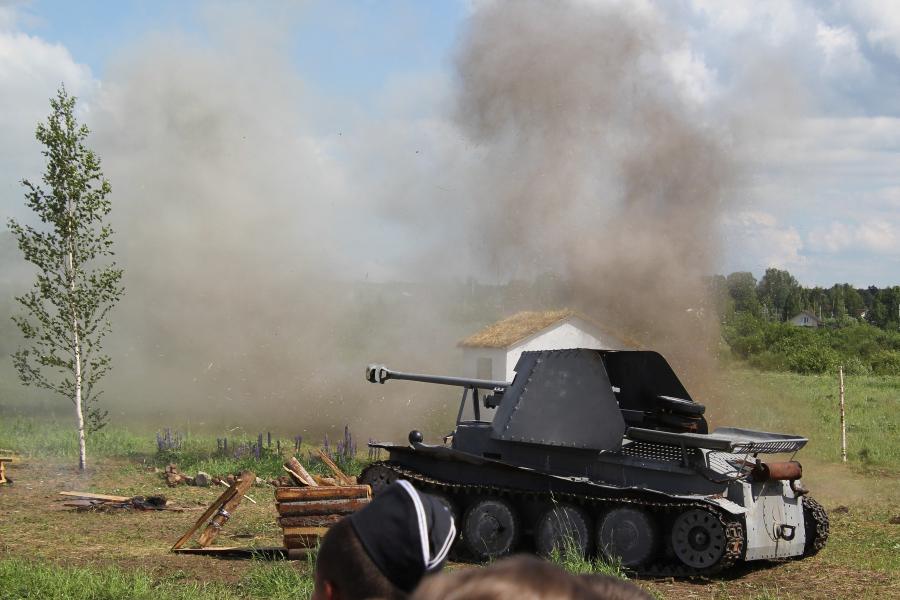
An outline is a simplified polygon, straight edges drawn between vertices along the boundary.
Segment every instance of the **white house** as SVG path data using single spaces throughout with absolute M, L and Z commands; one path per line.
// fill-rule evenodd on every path
M 570 310 L 561 310 L 540 312 L 524 311 L 488 326 L 461 341 L 459 345 L 463 350 L 464 368 L 467 376 L 483 379 L 510 381 L 514 378 L 516 364 L 522 352 L 528 350 L 566 349 L 573 348 L 621 349 L 625 347 L 621 340 L 601 329 L 598 325 Z
M 817 328 L 821 325 L 821 321 L 812 312 L 803 310 L 799 313 L 790 319 L 789 323 L 796 326 Z

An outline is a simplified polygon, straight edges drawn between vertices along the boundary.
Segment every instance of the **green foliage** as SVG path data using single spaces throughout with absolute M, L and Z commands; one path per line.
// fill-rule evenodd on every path
M 309 570 L 300 572 L 287 562 L 268 563 L 257 560 L 241 582 L 231 585 L 215 582 L 200 582 L 186 581 L 182 573 L 177 572 L 162 579 L 154 578 L 152 574 L 141 569 L 123 569 L 113 566 L 101 566 L 75 567 L 33 562 L 15 558 L 0 559 L 0 600 L 222 600 L 255 599 L 290 600 L 310 597 L 314 583 Z
M 894 350 L 886 350 L 878 353 L 873 356 L 871 364 L 872 372 L 878 375 L 900 375 L 900 351 Z
M 897 359 L 900 348 L 900 333 L 887 331 L 854 320 L 849 326 L 833 328 L 825 327 L 814 329 L 773 322 L 745 313 L 736 313 L 722 327 L 723 337 L 735 356 L 748 361 L 751 366 L 763 370 L 787 370 L 803 374 L 819 374 L 837 371 L 838 365 L 844 364 L 846 374 L 863 375 L 871 373 L 891 375 L 899 374 Z
M 42 224 L 36 227 L 10 219 L 8 225 L 25 259 L 36 267 L 36 280 L 31 290 L 16 299 L 26 313 L 13 317 L 27 343 L 12 356 L 22 383 L 57 392 L 74 403 L 80 401 L 88 432 L 97 432 L 105 423 L 107 414 L 95 404 L 101 393 L 95 386 L 110 369 L 110 357 L 102 352 L 101 341 L 109 331 L 108 314 L 124 292 L 121 286 L 122 270 L 105 260 L 112 255 L 112 230 L 104 221 L 110 210 L 110 184 L 102 175 L 99 158 L 83 144 L 89 132 L 86 126 L 77 124 L 74 114 L 76 99 L 68 95 L 62 86 L 51 102 L 52 112 L 47 121 L 37 126 L 36 138 L 44 147 L 43 154 L 48 162 L 42 179 L 44 187 L 23 179 L 26 203 Z

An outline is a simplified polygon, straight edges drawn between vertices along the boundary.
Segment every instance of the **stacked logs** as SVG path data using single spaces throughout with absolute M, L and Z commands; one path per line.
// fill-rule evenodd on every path
M 296 458 L 290 457 L 284 464 L 284 468 L 295 482 L 296 487 L 280 487 L 275 490 L 276 505 L 284 538 L 284 547 L 288 549 L 315 548 L 329 527 L 345 516 L 365 506 L 371 500 L 371 488 L 367 485 L 357 485 L 356 478 L 346 475 L 324 451 L 317 450 L 320 460 L 332 471 L 333 477 L 322 477 L 310 474 Z
M 279 516 L 278 522 L 283 531 L 284 547 L 288 549 L 315 548 L 329 527 L 345 516 L 365 506 L 371 499 L 371 488 L 367 485 L 348 485 L 328 486 L 319 485 L 300 487 L 283 487 L 275 489 L 276 506 Z

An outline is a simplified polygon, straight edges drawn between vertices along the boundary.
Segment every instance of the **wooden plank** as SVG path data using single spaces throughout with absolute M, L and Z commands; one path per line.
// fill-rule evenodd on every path
M 313 474 L 312 476 L 313 478 L 319 486 L 330 486 L 332 487 L 342 485 L 334 478 L 328 477 L 324 477 Z
M 275 495 L 276 501 L 301 501 L 323 499 L 362 498 L 371 498 L 371 488 L 367 485 L 355 485 L 349 486 L 328 487 L 322 486 L 313 488 L 311 487 L 284 487 L 275 489 Z
M 173 545 L 172 550 L 175 551 L 185 544 L 198 529 L 210 519 L 224 504 L 236 494 L 236 487 L 229 487 L 215 500 L 197 520 L 191 528 Z
M 316 548 L 321 541 L 321 537 L 317 535 L 308 535 L 306 536 L 286 536 L 283 541 L 285 548 L 293 549 Z
M 352 478 L 345 474 L 329 456 L 321 448 L 317 448 L 317 452 L 320 458 L 333 473 L 338 481 L 345 485 L 352 485 L 356 484 L 355 478 Z
M 279 525 L 284 528 L 291 527 L 328 527 L 340 521 L 346 515 L 334 514 L 329 515 L 295 516 L 280 517 L 278 520 Z
M 295 536 L 303 536 L 310 535 L 323 536 L 328 531 L 329 527 L 288 527 L 284 528 L 283 535 L 288 537 Z
M 276 506 L 279 514 L 285 516 L 300 516 L 317 515 L 340 514 L 348 514 L 360 509 L 369 503 L 369 499 L 341 499 L 339 500 L 324 500 L 313 502 L 285 502 L 277 503 Z
M 252 471 L 243 471 L 234 486 L 236 491 L 222 506 L 215 514 L 209 524 L 199 537 L 198 542 L 201 547 L 210 546 L 217 536 L 221 528 L 229 519 L 239 505 L 245 493 L 248 491 L 255 481 L 256 477 Z
M 65 491 L 63 492 L 59 492 L 60 495 L 71 497 L 86 499 L 99 500 L 107 502 L 114 502 L 121 503 L 130 501 L 131 497 L 120 496 L 72 491 Z
M 314 478 L 309 474 L 303 466 L 296 458 L 292 456 L 283 465 L 286 470 L 296 479 L 298 484 L 314 487 L 318 485 Z
M 286 558 L 288 555 L 287 549 L 283 547 L 209 547 L 205 548 L 181 548 L 174 550 L 175 553 L 214 556 L 222 556 L 246 558 L 252 558 L 262 556 L 266 558 Z

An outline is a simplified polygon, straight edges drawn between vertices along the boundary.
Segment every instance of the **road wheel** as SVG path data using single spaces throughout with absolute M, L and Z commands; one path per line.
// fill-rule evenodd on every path
M 641 565 L 653 556 L 658 544 L 658 538 L 655 524 L 649 514 L 642 509 L 627 507 L 613 508 L 600 519 L 597 529 L 597 548 L 608 560 L 620 560 L 623 567 L 633 568 Z
M 463 544 L 475 559 L 479 561 L 484 561 L 507 555 L 515 549 L 520 536 L 520 524 L 515 511 L 509 503 L 499 498 L 485 498 L 478 501 L 467 510 L 463 520 L 463 531 L 462 538 Z
M 366 484 L 371 487 L 373 496 L 377 496 L 388 486 L 401 478 L 397 473 L 382 463 L 374 463 L 365 468 L 358 478 L 359 484 Z
M 724 527 L 719 517 L 707 510 L 699 509 L 691 509 L 682 513 L 676 518 L 672 528 L 671 539 L 673 549 L 676 555 L 682 563 L 695 569 L 706 569 L 714 566 L 721 560 L 725 553 L 727 545 Z
M 545 512 L 539 520 L 535 529 L 535 544 L 538 554 L 549 557 L 555 550 L 559 552 L 574 552 L 581 556 L 585 556 L 589 553 L 590 537 L 589 517 L 583 509 L 570 505 L 554 505 Z

